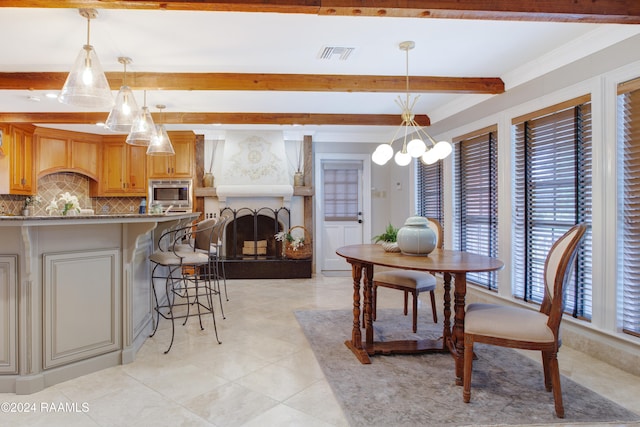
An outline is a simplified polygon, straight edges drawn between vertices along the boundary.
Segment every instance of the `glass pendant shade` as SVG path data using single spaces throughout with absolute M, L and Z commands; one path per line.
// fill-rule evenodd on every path
M 394 158 L 395 162 L 400 166 L 405 166 L 409 164 L 411 162 L 412 158 L 410 154 L 403 150 L 397 152 Z
M 439 158 L 435 150 L 432 148 L 424 153 L 421 158 L 422 158 L 422 160 L 425 164 L 429 165 L 433 164 L 439 160 Z
M 393 147 L 389 144 L 380 144 L 376 149 L 372 155 L 372 161 L 379 165 L 383 165 L 387 163 L 393 156 Z
M 105 124 L 106 128 L 114 132 L 130 132 L 135 119 L 140 115 L 140 111 L 132 91 L 128 86 L 122 86 L 117 95 L 115 100 L 115 104 L 108 117 Z
M 433 147 L 439 159 L 443 159 L 447 157 L 451 153 L 453 148 L 451 144 L 449 142 L 445 141 L 440 141 Z
M 156 135 L 151 141 L 147 150 L 146 154 L 156 156 L 166 156 L 175 155 L 175 152 L 169 137 L 164 126 L 159 124 L 156 128 Z
M 416 138 L 412 140 L 407 144 L 407 152 L 412 156 L 410 157 L 417 158 L 419 157 L 425 152 L 426 148 L 426 144 L 421 140 L 417 138 Z
M 151 142 L 152 138 L 156 135 L 156 130 L 150 111 L 145 105 L 131 127 L 129 135 L 127 136 L 126 143 L 131 145 L 148 146 Z
M 110 108 L 113 104 L 113 100 L 110 87 L 100 63 L 93 47 L 85 44 L 77 57 L 73 67 L 67 78 L 58 98 L 61 103 L 88 108 Z

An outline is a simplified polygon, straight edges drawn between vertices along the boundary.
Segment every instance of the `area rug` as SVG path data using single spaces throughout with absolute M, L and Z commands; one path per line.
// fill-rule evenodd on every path
M 627 422 L 640 421 L 640 415 L 631 412 L 565 377 L 561 380 L 565 411 L 565 419 L 555 417 L 553 394 L 545 391 L 541 365 L 510 349 L 478 344 L 474 346 L 478 359 L 474 361 L 471 395 L 471 402 L 466 404 L 462 400 L 462 387 L 455 385 L 455 368 L 453 358 L 447 354 L 398 355 L 373 356 L 371 365 L 362 365 L 343 343 L 350 338 L 353 315 L 350 310 L 298 311 L 296 316 L 332 389 L 351 426 L 453 426 L 476 425 L 528 425 Z M 407 338 L 416 339 L 441 336 L 442 323 L 420 322 L 418 334 L 411 334 L 411 316 L 404 317 L 400 310 L 379 310 L 377 320 L 374 324 L 377 341 Z

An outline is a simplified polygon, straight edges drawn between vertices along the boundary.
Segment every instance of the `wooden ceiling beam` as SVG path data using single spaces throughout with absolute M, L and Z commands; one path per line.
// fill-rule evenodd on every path
M 305 113 L 248 113 L 236 112 L 228 113 L 206 112 L 165 112 L 161 113 L 152 113 L 154 121 L 166 124 L 192 124 L 196 125 L 211 124 L 236 125 L 348 125 L 373 126 L 399 126 L 401 122 L 401 115 L 371 114 L 327 114 Z M 33 113 L 5 112 L 0 114 L 0 123 L 68 124 L 92 124 L 103 122 L 107 119 L 108 113 L 97 112 L 49 113 Z M 420 126 L 430 126 L 430 119 L 425 115 L 416 115 L 415 118 Z
M 200 90 L 273 91 L 336 92 L 377 92 L 396 93 L 404 92 L 406 88 L 406 76 L 326 75 L 276 74 L 218 73 L 163 73 L 127 72 L 127 84 L 134 90 Z M 410 76 L 410 91 L 414 93 L 426 93 L 431 92 L 469 94 L 498 94 L 504 92 L 504 82 L 499 78 Z M 0 90 L 59 90 L 63 86 L 68 73 L 52 72 L 0 72 Z M 122 84 L 123 72 L 110 72 L 105 74 L 113 90 L 118 90 Z
M 296 13 L 327 15 L 394 17 L 465 19 L 546 21 L 567 22 L 615 23 L 640 24 L 640 3 L 636 0 L 534 0 L 523 1 L 503 0 L 412 0 L 309 0 L 250 0 L 228 1 L 210 0 L 164 0 L 158 1 L 136 0 L 3 0 L 0 7 L 57 8 L 135 9 L 164 10 L 259 12 Z

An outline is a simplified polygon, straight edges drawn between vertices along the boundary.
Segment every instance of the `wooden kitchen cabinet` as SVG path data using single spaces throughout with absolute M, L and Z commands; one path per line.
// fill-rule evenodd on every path
M 2 125 L 0 129 L 2 132 L 2 144 L 0 147 L 5 156 L 0 156 L 0 193 L 7 194 L 32 195 L 36 193 L 34 161 L 34 150 L 33 133 L 35 128 L 31 125 Z
M 192 178 L 194 174 L 195 152 L 195 144 L 196 136 L 193 132 L 187 131 L 174 131 L 172 132 L 167 132 L 174 148 L 175 155 L 171 156 L 147 156 L 147 169 L 149 179 L 180 178 Z
M 101 136 L 50 129 L 38 128 L 35 133 L 36 145 L 36 161 L 37 177 L 58 172 L 77 172 L 98 181 L 100 174 Z
M 126 136 L 106 136 L 103 138 L 102 151 L 102 171 L 98 187 L 98 189 L 92 188 L 92 195 L 97 196 L 138 196 L 145 197 L 147 189 L 146 162 L 146 146 L 137 146 L 126 144 L 125 141 Z

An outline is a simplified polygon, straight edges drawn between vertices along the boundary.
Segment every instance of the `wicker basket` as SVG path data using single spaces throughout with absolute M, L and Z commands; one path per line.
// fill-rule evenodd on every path
M 312 254 L 312 247 L 310 235 L 306 229 L 302 226 L 295 226 L 289 229 L 288 233 L 291 234 L 294 229 L 299 228 L 304 231 L 304 244 L 300 246 L 294 250 L 290 242 L 285 241 L 285 257 L 289 259 L 306 259 L 311 258 Z

